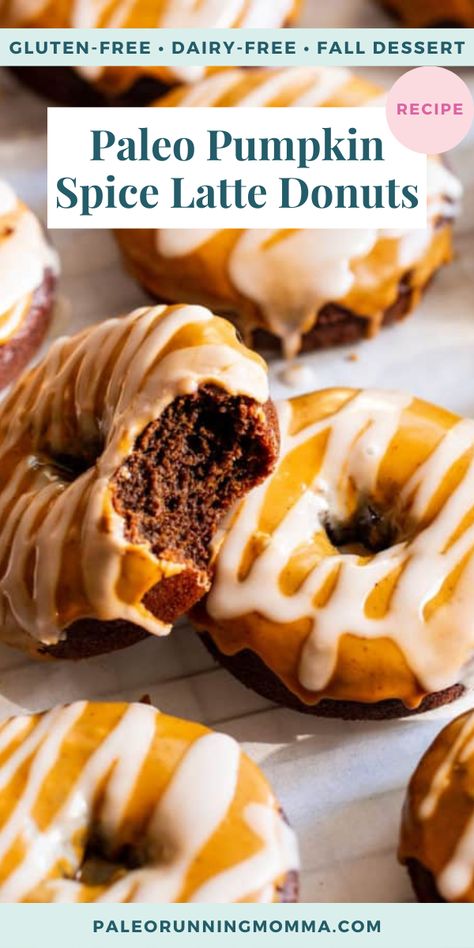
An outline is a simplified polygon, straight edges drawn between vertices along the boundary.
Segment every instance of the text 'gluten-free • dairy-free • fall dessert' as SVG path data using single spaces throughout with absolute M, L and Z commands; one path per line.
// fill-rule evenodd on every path
M 195 39 L 192 31 L 200 29 L 225 28 L 249 28 L 276 29 L 294 22 L 300 7 L 300 0 L 187 0 L 113 0 L 109 3 L 77 3 L 72 0 L 41 0 L 34 4 L 26 4 L 21 0 L 5 0 L 0 6 L 0 27 L 59 28 L 144 28 L 188 29 L 190 42 Z M 151 58 L 150 63 L 135 67 L 115 65 L 92 67 L 21 67 L 15 70 L 21 79 L 37 92 L 66 105 L 145 104 L 158 96 L 168 87 L 180 83 L 194 83 L 211 71 L 208 67 L 180 65 L 179 60 L 172 66 L 156 65 Z
M 17 376 L 37 350 L 43 340 L 50 322 L 53 305 L 54 290 L 59 268 L 56 254 L 48 243 L 38 219 L 33 213 L 17 196 L 7 183 L 0 180 L 0 389 L 8 384 Z
M 18 382 L 0 408 L 0 640 L 38 656 L 81 657 L 127 645 L 146 634 L 166 635 L 172 622 L 209 589 L 212 566 L 214 534 L 228 508 L 272 471 L 278 451 L 277 421 L 269 399 L 266 363 L 239 342 L 233 326 L 201 307 L 179 306 L 137 310 L 128 316 L 107 321 L 55 342 L 44 359 Z
M 424 902 L 474 902 L 474 711 L 469 711 L 447 725 L 425 754 L 411 779 L 403 811 L 399 858 L 407 866 L 418 900 Z
M 469 665 L 474 649 L 474 422 L 403 393 L 341 388 L 318 392 L 278 403 L 281 444 L 279 461 L 273 474 L 238 506 L 219 551 L 211 592 L 194 610 L 194 619 L 214 655 L 245 684 L 271 699 L 307 713 L 354 718 L 403 716 L 454 700 L 469 682 Z
M 203 726 L 162 714 L 145 704 L 77 702 L 45 713 L 15 717 L 0 723 L 1 837 L 12 842 L 0 855 L 0 902 L 131 902 L 154 903 L 189 902 L 214 903 L 296 901 L 298 858 L 295 838 L 265 777 L 230 736 L 211 731 Z
M 200 302 L 235 319 L 247 343 L 280 343 L 286 355 L 375 335 L 381 326 L 395 322 L 413 309 L 437 270 L 451 259 L 452 224 L 461 194 L 460 184 L 436 156 L 429 159 L 428 200 L 428 228 L 416 231 L 278 229 L 230 230 L 123 230 L 117 235 L 126 262 L 133 275 L 158 299 Z M 381 105 L 380 89 L 343 69 L 290 68 L 279 70 L 231 70 L 209 77 L 192 88 L 179 87 L 158 103 L 162 107 L 199 106 L 241 107 L 256 106 L 282 106 L 289 107 Z

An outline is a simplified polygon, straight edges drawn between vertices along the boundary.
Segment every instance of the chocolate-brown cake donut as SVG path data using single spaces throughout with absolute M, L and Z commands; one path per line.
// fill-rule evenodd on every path
M 127 317 L 106 321 L 73 337 L 57 340 L 41 363 L 20 380 L 0 409 L 0 640 L 34 654 L 73 659 L 123 646 L 147 633 L 166 635 L 172 622 L 209 589 L 216 530 L 228 508 L 269 474 L 277 458 L 278 440 L 275 412 L 268 398 L 266 363 L 239 343 L 233 326 L 200 307 L 178 306 L 138 310 Z
M 299 860 L 296 839 L 266 778 L 233 738 L 192 722 L 162 714 L 150 705 L 80 701 L 39 714 L 19 716 L 0 723 L 2 778 L 6 767 L 11 776 L 2 787 L 3 837 L 7 828 L 16 844 L 12 859 L 12 846 L 0 850 L 0 901 L 16 903 L 241 903 L 297 902 Z
M 407 27 L 440 27 L 444 26 L 463 27 L 474 27 L 474 0 L 378 0 L 389 12 L 398 16 Z
M 54 289 L 58 271 L 57 256 L 47 242 L 40 224 L 35 216 L 16 196 L 8 184 L 0 180 L 0 388 L 4 387 L 15 378 L 38 349 L 46 333 L 50 321 L 53 303 Z
M 294 22 L 300 7 L 301 0 L 200 0 L 196 3 L 188 0 L 132 0 L 113 0 L 109 3 L 82 4 L 69 0 L 60 3 L 53 0 L 40 0 L 36 5 L 26 5 L 20 0 L 5 0 L 0 9 L 0 27 L 59 28 L 166 28 L 170 29 L 249 28 L 275 29 Z M 158 65 L 154 57 L 147 66 L 61 67 L 16 67 L 14 71 L 22 81 L 35 91 L 61 104 L 74 106 L 115 105 L 144 105 L 161 95 L 170 86 L 180 83 L 194 83 L 212 70 L 202 66 Z
M 340 388 L 316 392 L 276 404 L 281 438 L 280 458 L 273 474 L 242 501 L 233 513 L 218 552 L 211 591 L 192 611 L 193 620 L 216 658 L 244 683 L 268 699 L 307 713 L 332 717 L 385 719 L 419 713 L 454 700 L 465 689 L 465 666 L 474 653 L 474 515 L 474 422 L 402 393 Z
M 197 230 L 156 229 L 119 231 L 117 236 L 128 269 L 156 299 L 174 300 L 178 298 L 207 305 L 235 320 L 248 344 L 278 343 L 286 355 L 374 336 L 381 327 L 402 318 L 415 307 L 438 268 L 451 259 L 452 225 L 461 192 L 460 185 L 437 158 L 430 158 L 428 181 L 428 227 L 421 231 L 391 232 L 374 229 L 342 230 L 309 229 Z M 333 106 L 381 105 L 380 89 L 342 68 L 290 68 L 276 70 L 231 70 L 209 77 L 193 87 L 175 89 L 156 104 L 164 107 Z
M 445 727 L 425 754 L 411 778 L 403 810 L 399 855 L 400 861 L 407 866 L 418 900 L 424 902 L 474 902 L 474 712 L 470 711 L 460 716 Z

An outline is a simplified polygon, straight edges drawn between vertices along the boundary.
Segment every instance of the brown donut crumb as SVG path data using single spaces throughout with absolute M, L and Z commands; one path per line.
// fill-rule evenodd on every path
M 183 565 L 182 571 L 159 582 L 146 595 L 143 600 L 148 610 L 165 623 L 171 623 L 190 608 L 210 588 L 212 569 L 212 539 L 222 518 L 234 503 L 269 474 L 273 468 L 278 454 L 278 427 L 275 409 L 270 402 L 263 406 L 245 396 L 234 396 L 215 386 L 209 385 L 201 388 L 196 394 L 179 396 L 138 436 L 132 451 L 113 478 L 114 506 L 124 521 L 126 537 L 133 543 L 149 545 L 158 558 Z M 44 657 L 77 659 L 126 647 L 145 637 L 147 633 L 138 626 L 120 620 L 106 621 L 90 618 L 76 620 L 66 631 L 64 641 L 40 650 Z

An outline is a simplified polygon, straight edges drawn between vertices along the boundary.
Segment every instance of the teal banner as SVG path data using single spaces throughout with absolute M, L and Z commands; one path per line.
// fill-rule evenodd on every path
M 129 948 L 133 946 L 159 945 L 163 948 L 214 948 L 297 948 L 318 945 L 334 948 L 444 948 L 473 948 L 474 905 L 470 904 L 345 904 L 196 906 L 186 905 L 102 905 L 96 904 L 82 905 L 0 905 L 0 939 L 5 948 L 29 948 L 46 945 L 51 948 L 101 948 L 120 945 Z
M 367 29 L 330 30 L 326 29 L 183 30 L 151 29 L 0 29 L 0 65 L 46 65 L 102 66 L 115 64 L 128 65 L 161 65 L 178 67 L 203 66 L 299 66 L 303 65 L 340 66 L 399 66 L 444 65 L 453 68 L 474 65 L 474 30 L 448 29 L 439 30 Z

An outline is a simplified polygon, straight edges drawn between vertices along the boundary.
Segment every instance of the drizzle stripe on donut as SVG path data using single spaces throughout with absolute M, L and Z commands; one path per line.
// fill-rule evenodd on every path
M 399 855 L 402 862 L 415 860 L 432 874 L 437 893 L 446 901 L 474 901 L 474 714 L 471 710 L 446 726 L 423 757 L 411 780 L 404 809 Z
M 180 307 L 141 309 L 124 318 L 106 321 L 70 338 L 55 341 L 44 360 L 20 380 L 0 409 L 0 469 L 3 477 L 0 493 L 0 638 L 12 644 L 58 643 L 65 628 L 77 618 L 127 619 L 158 635 L 169 630 L 144 607 L 140 599 L 162 576 L 181 571 L 183 565 L 159 562 L 146 544 L 131 544 L 125 537 L 123 520 L 112 505 L 110 479 L 134 446 L 135 439 L 178 395 L 193 394 L 205 383 L 215 384 L 231 394 L 246 395 L 263 404 L 269 396 L 265 362 L 238 342 L 233 327 L 201 307 Z M 71 463 L 84 473 L 66 474 Z
M 277 804 L 261 772 L 243 755 L 234 739 L 191 723 L 161 715 L 148 705 L 103 705 L 80 702 L 44 714 L 10 720 L 0 726 L 0 901 L 208 902 L 277 901 L 277 888 L 289 871 L 298 868 L 294 836 L 283 820 Z M 91 864 L 102 862 L 102 874 L 93 879 Z M 127 851 L 135 867 L 127 868 L 123 853 Z M 103 881 L 104 865 L 109 867 L 107 881 Z
M 365 650 L 360 680 L 345 680 L 345 700 L 375 701 L 400 696 L 408 705 L 417 706 L 424 695 L 456 684 L 474 648 L 473 584 L 474 574 L 474 423 L 400 393 L 339 389 L 303 396 L 278 405 L 281 439 L 280 461 L 274 473 L 238 506 L 218 555 L 215 576 L 199 625 L 210 632 L 220 650 L 229 655 L 249 647 L 307 704 L 323 696 L 336 697 L 334 686 L 344 664 L 344 648 L 351 654 L 351 641 Z M 327 530 L 348 523 L 363 509 L 376 509 L 395 530 L 394 539 L 381 552 L 335 546 Z M 412 677 L 405 695 L 383 692 L 382 676 L 393 660 L 393 646 Z

